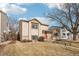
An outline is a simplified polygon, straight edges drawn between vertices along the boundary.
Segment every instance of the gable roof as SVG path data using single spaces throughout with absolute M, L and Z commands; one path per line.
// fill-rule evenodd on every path
M 64 27 L 52 26 L 48 28 L 50 29 L 48 30 L 59 29 L 63 28 Z
M 27 21 L 33 21 L 34 20 L 40 23 L 41 25 L 41 22 L 35 18 L 31 19 Z
M 48 26 L 48 24 L 46 24 L 35 18 L 29 19 L 23 18 L 18 19 L 21 21 L 29 22 L 33 20 L 37 21 L 38 22 L 42 25 Z

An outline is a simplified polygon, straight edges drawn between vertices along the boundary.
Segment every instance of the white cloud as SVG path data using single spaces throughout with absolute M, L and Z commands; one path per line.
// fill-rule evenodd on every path
M 21 5 L 33 5 L 35 3 L 12 3 L 18 5 L 20 6 Z
M 48 8 L 58 7 L 56 6 L 58 5 L 51 3 L 47 3 L 46 6 L 47 4 Z
M 16 15 L 25 13 L 27 10 L 28 9 L 18 6 L 20 5 L 6 3 L 7 4 L 0 4 L 0 10 L 4 11 L 5 13 L 16 14 Z
M 56 7 L 60 9 L 61 8 L 59 3 L 48 3 L 46 4 L 45 5 L 49 6 L 47 7 L 51 9 Z
M 18 5 L 23 5 L 25 3 L 12 3 Z

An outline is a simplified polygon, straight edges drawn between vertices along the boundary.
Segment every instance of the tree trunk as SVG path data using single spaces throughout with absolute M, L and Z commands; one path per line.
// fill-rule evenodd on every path
M 76 40 L 76 37 L 77 33 L 73 33 L 73 40 Z

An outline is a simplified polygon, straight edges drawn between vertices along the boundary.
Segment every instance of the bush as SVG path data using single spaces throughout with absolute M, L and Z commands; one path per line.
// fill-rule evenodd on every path
M 32 42 L 32 40 L 27 40 L 25 39 L 20 42 Z
M 41 35 L 38 39 L 38 41 L 42 41 L 43 42 L 44 41 L 44 37 L 42 36 Z

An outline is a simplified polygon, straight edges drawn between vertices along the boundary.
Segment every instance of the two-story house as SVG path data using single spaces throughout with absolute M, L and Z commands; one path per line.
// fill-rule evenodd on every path
M 61 40 L 59 39 L 68 40 L 72 40 L 73 38 L 72 32 L 71 34 L 69 31 L 62 27 L 52 26 L 51 28 L 50 26 L 50 31 L 52 31 L 52 39 L 54 40 L 58 40 L 56 39 Z
M 67 30 L 65 28 L 61 28 L 60 31 L 60 39 L 71 40 L 73 39 L 73 37 L 72 33 L 71 33 Z
M 46 24 L 41 23 L 40 21 L 34 18 L 35 19 L 27 20 L 21 19 L 19 23 L 19 28 L 20 40 L 34 40 L 41 36 L 42 36 L 46 39 L 45 40 L 51 39 L 51 33 L 48 29 L 48 25 Z

